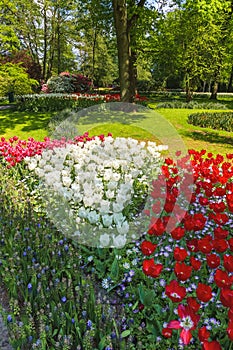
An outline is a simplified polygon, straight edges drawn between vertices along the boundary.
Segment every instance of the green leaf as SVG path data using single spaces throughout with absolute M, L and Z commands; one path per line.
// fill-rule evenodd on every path
M 118 278 L 119 274 L 119 266 L 117 258 L 115 258 L 113 262 L 111 267 L 110 274 L 111 279 L 116 280 Z
M 121 333 L 121 338 L 124 338 L 130 335 L 131 333 L 131 331 L 130 330 L 126 330 Z
M 98 348 L 99 350 L 103 350 L 105 348 L 106 344 L 106 339 L 104 336 L 104 339 L 103 337 L 99 343 Z
M 144 289 L 142 285 L 140 285 L 139 288 L 139 295 L 141 303 L 146 306 L 151 306 L 151 302 L 152 304 L 154 297 L 155 299 L 155 292 L 152 290 Z

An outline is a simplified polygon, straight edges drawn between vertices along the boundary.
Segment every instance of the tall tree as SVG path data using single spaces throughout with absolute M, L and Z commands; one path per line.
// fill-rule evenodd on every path
M 119 76 L 120 84 L 121 100 L 124 102 L 132 102 L 134 98 L 136 91 L 136 79 L 135 72 L 136 56 L 134 48 L 135 44 L 135 29 L 138 19 L 140 15 L 140 11 L 144 6 L 147 0 L 141 0 L 137 3 L 132 0 L 126 1 L 128 0 L 112 0 L 113 9 L 117 43 L 118 53 Z

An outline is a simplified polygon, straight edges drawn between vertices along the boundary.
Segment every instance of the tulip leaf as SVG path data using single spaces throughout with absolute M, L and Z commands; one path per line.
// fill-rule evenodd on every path
M 118 278 L 119 272 L 119 266 L 117 258 L 115 258 L 112 264 L 110 274 L 111 279 L 115 280 L 116 279 Z
M 151 304 L 155 296 L 155 292 L 152 290 L 144 289 L 142 285 L 140 285 L 139 288 L 139 295 L 141 303 L 145 306 L 151 306 Z
M 126 330 L 121 333 L 121 338 L 124 338 L 130 335 L 131 331 L 130 330 Z

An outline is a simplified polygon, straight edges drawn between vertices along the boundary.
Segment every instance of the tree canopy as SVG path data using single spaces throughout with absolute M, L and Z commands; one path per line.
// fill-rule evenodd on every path
M 216 99 L 218 88 L 232 91 L 233 72 L 232 57 L 233 53 L 232 26 L 233 0 L 227 0 L 151 0 L 84 0 L 55 1 L 49 0 L 0 0 L 0 65 L 8 63 L 17 64 L 21 62 L 29 76 L 36 79 L 41 83 L 46 82 L 52 75 L 58 75 L 64 71 L 86 75 L 93 80 L 95 86 L 106 86 L 110 84 L 119 84 L 122 101 L 133 101 L 138 87 L 148 88 L 180 88 L 186 90 L 187 99 L 192 99 L 192 91 L 212 91 L 212 97 Z

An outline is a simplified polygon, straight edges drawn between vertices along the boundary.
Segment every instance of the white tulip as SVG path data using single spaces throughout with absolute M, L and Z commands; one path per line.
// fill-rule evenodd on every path
M 106 234 L 101 235 L 99 240 L 100 242 L 100 247 L 107 247 L 109 245 L 110 241 L 109 235 L 105 233 Z
M 113 246 L 117 248 L 123 248 L 125 245 L 127 240 L 125 235 L 117 235 L 119 236 L 114 236 L 113 239 Z
M 105 227 L 110 227 L 112 223 L 112 219 L 113 219 L 112 215 L 109 215 L 105 214 L 107 215 L 102 215 L 102 220 L 104 228 Z
M 129 229 L 129 225 L 127 221 L 122 222 L 124 223 L 119 224 L 116 226 L 117 230 L 118 233 L 122 235 L 124 235 L 128 233 Z

